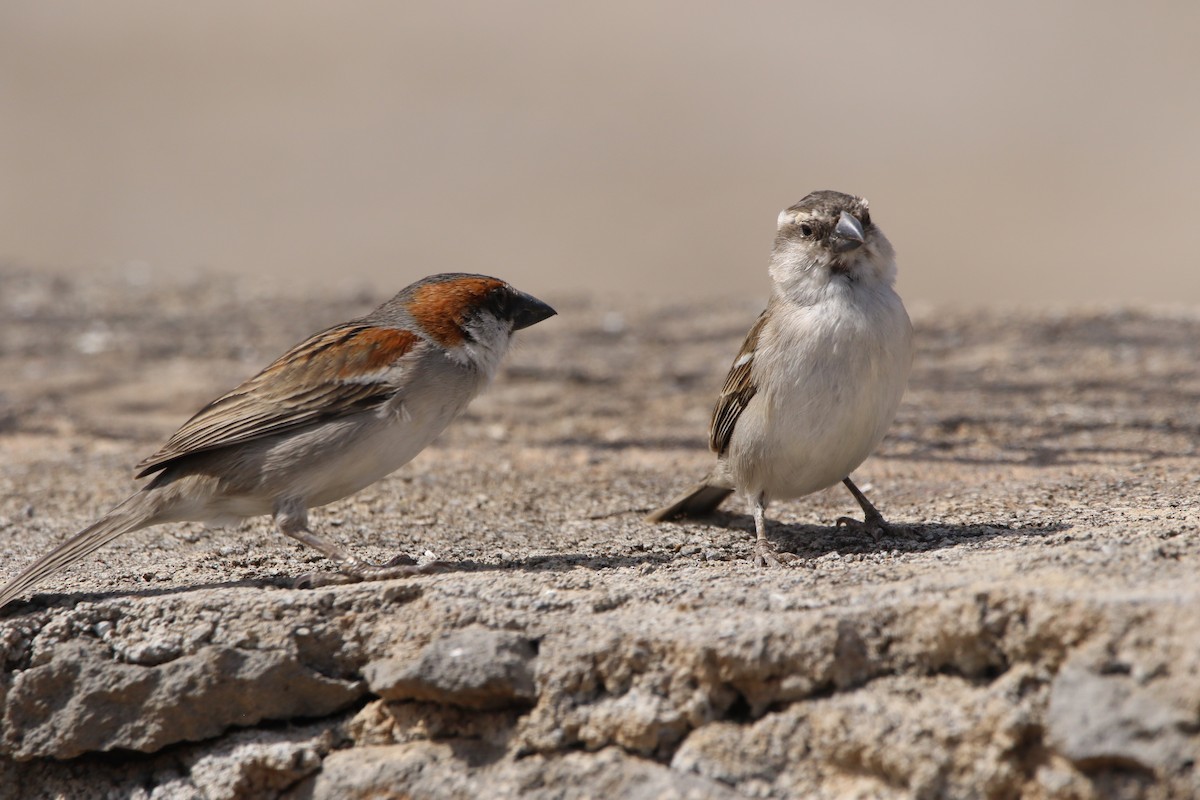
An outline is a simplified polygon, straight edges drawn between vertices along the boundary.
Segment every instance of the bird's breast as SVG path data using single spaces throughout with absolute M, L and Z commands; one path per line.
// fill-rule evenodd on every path
M 736 426 L 727 459 L 741 486 L 779 498 L 800 496 L 830 486 L 849 475 L 878 445 L 892 422 L 906 384 L 911 361 L 911 326 L 899 298 L 893 294 L 867 308 L 851 303 L 781 309 L 773 324 L 763 331 L 755 356 L 753 376 L 758 391 Z

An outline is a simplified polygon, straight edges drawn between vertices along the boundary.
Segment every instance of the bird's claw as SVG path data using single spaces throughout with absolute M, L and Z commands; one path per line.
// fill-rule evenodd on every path
M 892 528 L 880 514 L 874 516 L 868 516 L 863 521 L 850 517 L 839 517 L 836 521 L 836 526 L 850 528 L 869 534 L 877 544 L 884 536 L 893 533 Z
M 768 542 L 759 539 L 754 546 L 753 559 L 755 566 L 763 568 L 782 567 L 800 560 L 795 554 L 784 552 L 779 552 Z

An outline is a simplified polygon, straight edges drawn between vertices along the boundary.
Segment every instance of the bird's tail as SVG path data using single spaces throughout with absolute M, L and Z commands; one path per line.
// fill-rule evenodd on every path
M 698 517 L 710 514 L 726 499 L 733 493 L 733 489 L 701 482 L 668 505 L 654 511 L 645 517 L 646 522 L 657 523 L 683 517 Z
M 80 560 L 120 535 L 153 524 L 152 516 L 144 492 L 139 492 L 125 500 L 106 515 L 27 567 L 0 590 L 0 608 L 49 576 Z

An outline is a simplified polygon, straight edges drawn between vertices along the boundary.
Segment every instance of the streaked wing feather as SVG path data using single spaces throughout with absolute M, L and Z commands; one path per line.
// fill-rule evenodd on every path
M 255 376 L 209 404 L 187 421 L 159 451 L 137 465 L 137 478 L 160 470 L 181 457 L 292 431 L 323 419 L 340 416 L 382 403 L 396 392 L 398 385 L 368 378 L 380 375 L 420 344 L 419 338 L 410 332 L 350 322 L 321 332 L 293 348 Z
M 723 455 L 728 447 L 738 419 L 757 390 L 751 379 L 754 355 L 760 334 L 766 320 L 765 310 L 748 333 L 726 379 L 715 406 L 710 426 L 710 448 L 719 455 Z

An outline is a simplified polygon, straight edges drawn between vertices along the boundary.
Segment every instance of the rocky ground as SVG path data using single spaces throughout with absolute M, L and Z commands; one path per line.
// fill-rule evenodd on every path
M 855 476 L 898 529 L 878 542 L 831 523 L 858 508 L 841 488 L 774 507 L 773 541 L 801 557 L 793 567 L 762 571 L 749 565 L 753 523 L 736 503 L 707 523 L 649 527 L 640 516 L 707 470 L 705 431 L 712 397 L 757 308 L 741 302 L 688 307 L 551 298 L 561 316 L 526 332 L 496 386 L 416 462 L 353 498 L 314 512 L 314 522 L 365 557 L 382 561 L 398 552 L 450 562 L 445 572 L 415 578 L 304 591 L 291 588 L 292 576 L 328 565 L 257 519 L 232 530 L 170 525 L 125 536 L 0 612 L 0 798 L 751 797 L 1189 797 L 1200 793 L 1200 503 L 1200 316 L 1137 313 L 915 314 L 919 355 L 893 434 Z M 171 284 L 110 278 L 64 281 L 8 269 L 0 272 L 0 570 L 5 577 L 134 490 L 129 470 L 192 412 L 313 330 L 367 310 L 382 298 L 354 292 L 303 301 L 273 297 L 213 277 Z

